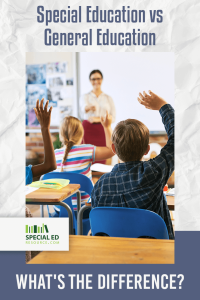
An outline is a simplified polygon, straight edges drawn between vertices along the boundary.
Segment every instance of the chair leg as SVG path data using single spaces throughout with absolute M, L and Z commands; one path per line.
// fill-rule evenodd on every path
M 83 235 L 83 221 L 82 223 L 83 218 L 83 214 L 86 209 L 91 209 L 91 207 L 84 205 L 79 211 L 79 213 L 77 210 L 77 235 Z
M 80 191 L 77 191 L 76 196 L 77 194 L 77 213 L 80 211 L 81 207 L 81 195 Z
M 40 214 L 43 219 L 44 216 L 44 210 L 43 205 L 40 205 Z

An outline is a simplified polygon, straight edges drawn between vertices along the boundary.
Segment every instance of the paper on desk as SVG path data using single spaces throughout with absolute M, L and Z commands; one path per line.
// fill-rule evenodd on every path
M 69 184 L 70 180 L 66 179 L 60 179 L 54 178 L 56 179 L 51 178 L 53 179 L 42 180 L 33 182 L 29 185 L 32 187 L 41 188 L 54 189 L 58 189 L 56 190 L 62 189 L 62 188 L 67 186 Z
M 29 193 L 33 192 L 39 188 L 29 186 L 28 184 L 26 187 L 25 185 L 25 195 L 28 195 Z
M 175 188 L 173 188 L 168 191 L 170 192 L 166 192 L 166 195 L 169 196 L 175 196 Z
M 94 171 L 105 173 L 108 173 L 112 171 L 113 167 L 112 165 L 108 165 L 97 163 L 95 164 L 94 164 L 91 166 L 91 170 Z

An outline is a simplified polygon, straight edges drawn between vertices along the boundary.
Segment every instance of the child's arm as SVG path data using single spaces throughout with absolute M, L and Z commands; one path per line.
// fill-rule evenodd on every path
M 150 161 L 152 164 L 155 171 L 159 173 L 159 176 L 162 176 L 163 180 L 163 188 L 166 183 L 168 179 L 171 175 L 174 170 L 174 110 L 171 105 L 167 104 L 167 102 L 162 98 L 155 94 L 150 91 L 149 90 L 150 95 L 147 95 L 144 91 L 142 96 L 141 92 L 139 95 L 138 101 L 147 108 L 150 109 L 155 110 L 159 110 L 162 120 L 163 123 L 168 136 L 168 141 L 166 145 L 162 148 L 161 152 L 157 157 Z
M 107 111 L 106 113 L 106 117 L 105 118 L 101 117 L 101 121 L 102 125 L 104 128 L 105 135 L 106 139 L 106 147 L 96 147 L 95 155 L 95 159 L 96 161 L 100 160 L 104 160 L 110 158 L 115 155 L 112 151 L 111 148 L 111 144 L 112 144 L 111 140 L 112 130 L 111 126 L 112 120 L 112 116 L 109 115 Z
M 154 110 L 158 110 L 158 112 L 161 108 L 163 106 L 168 103 L 164 100 L 164 99 L 155 94 L 150 91 L 149 92 L 150 95 L 146 94 L 146 92 L 143 92 L 143 96 L 140 92 L 139 94 L 138 101 L 148 109 Z
M 41 165 L 32 166 L 32 169 L 33 177 L 40 176 L 44 174 L 54 170 L 57 168 L 54 151 L 53 144 L 51 139 L 50 130 L 50 124 L 52 107 L 51 106 L 48 112 L 48 105 L 49 101 L 47 101 L 44 108 L 43 109 L 43 105 L 44 99 L 42 99 L 39 105 L 39 100 L 37 100 L 36 107 L 34 110 L 37 118 L 41 126 L 41 130 L 43 138 L 44 146 L 44 153 L 45 151 L 44 158 L 44 163 L 40 164 Z

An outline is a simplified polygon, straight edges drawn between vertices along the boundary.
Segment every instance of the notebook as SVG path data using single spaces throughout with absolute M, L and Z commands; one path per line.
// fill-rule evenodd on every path
M 62 189 L 62 188 L 67 186 L 69 184 L 70 180 L 62 179 L 46 179 L 48 180 L 44 180 L 33 182 L 30 184 L 30 187 L 43 188 L 54 189 L 58 189 L 56 190 Z
M 105 173 L 107 173 L 111 172 L 114 166 L 110 165 L 100 164 L 101 163 L 96 163 L 91 166 L 91 170 L 94 171 Z
M 39 188 L 31 187 L 28 185 L 25 187 L 25 196 L 33 192 Z

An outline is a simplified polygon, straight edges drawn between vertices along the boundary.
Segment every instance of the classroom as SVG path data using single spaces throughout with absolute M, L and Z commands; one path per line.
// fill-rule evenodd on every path
M 26 52 L 26 109 L 25 113 L 26 133 L 26 216 L 57 219 L 69 217 L 69 239 L 70 251 L 45 251 L 38 253 L 32 251 L 26 254 L 26 262 L 32 264 L 174 264 L 175 201 L 174 140 L 174 53 L 152 52 L 114 52 Z M 85 251 L 86 248 L 91 249 L 92 255 Z

